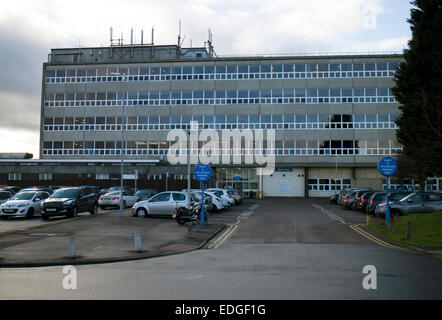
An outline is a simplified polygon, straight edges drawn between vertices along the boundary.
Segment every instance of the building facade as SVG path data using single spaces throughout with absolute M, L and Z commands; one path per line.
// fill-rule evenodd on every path
M 191 121 L 198 121 L 198 130 L 276 130 L 274 143 L 264 146 L 267 153 L 274 156 L 276 169 L 272 175 L 259 176 L 258 164 L 213 165 L 215 176 L 211 184 L 218 186 L 235 186 L 247 193 L 261 191 L 268 196 L 327 196 L 347 186 L 365 186 L 381 189 L 384 182 L 375 165 L 383 156 L 395 156 L 402 148 L 396 141 L 394 120 L 399 116 L 399 106 L 391 91 L 395 71 L 402 58 L 400 54 L 222 57 L 216 57 L 204 48 L 183 48 L 172 46 L 137 45 L 71 49 L 53 49 L 43 67 L 40 142 L 40 156 L 42 160 L 84 161 L 88 163 L 98 163 L 103 160 L 119 161 L 123 149 L 124 158 L 132 163 L 125 168 L 127 175 L 139 171 L 138 186 L 148 185 L 153 177 L 186 179 L 187 166 L 172 166 L 166 161 L 171 142 L 166 138 L 169 132 L 176 129 L 189 130 Z M 94 172 L 98 184 L 108 184 L 112 172 Z M 233 145 L 220 143 L 220 152 L 235 153 Z M 244 143 L 235 150 L 246 156 L 251 146 Z M 190 146 L 190 152 L 199 152 L 200 144 Z M 155 165 L 143 166 L 141 161 L 157 161 Z

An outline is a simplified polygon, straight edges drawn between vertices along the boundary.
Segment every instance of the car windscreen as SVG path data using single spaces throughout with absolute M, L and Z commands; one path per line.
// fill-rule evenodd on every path
M 12 196 L 11 200 L 31 200 L 32 198 L 35 194 L 35 192 L 21 192 L 23 193 L 17 193 L 13 198 Z
M 76 189 L 61 189 L 52 194 L 51 198 L 77 198 L 79 193 L 80 192 Z

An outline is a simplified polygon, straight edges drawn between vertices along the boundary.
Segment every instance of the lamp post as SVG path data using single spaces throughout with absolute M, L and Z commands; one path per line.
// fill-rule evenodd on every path
M 121 160 L 121 170 L 120 175 L 121 173 L 120 194 L 120 217 L 124 216 L 124 202 L 123 198 L 124 178 L 124 146 L 125 138 L 124 140 L 125 126 L 125 94 L 123 90 L 123 84 L 122 86 L 122 120 L 121 127 L 122 125 L 121 132 L 122 136 L 121 137 L 121 148 L 120 152 Z M 112 75 L 117 76 L 122 76 L 122 81 L 126 81 L 126 77 L 125 73 L 119 74 L 121 73 L 111 73 Z

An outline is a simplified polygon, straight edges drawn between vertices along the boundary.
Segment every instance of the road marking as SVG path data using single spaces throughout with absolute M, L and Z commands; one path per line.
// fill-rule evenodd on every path
M 382 240 L 376 237 L 365 231 L 360 228 L 362 225 L 360 224 L 358 225 L 350 225 L 350 228 L 357 232 L 368 239 L 382 246 L 387 247 L 392 249 L 396 249 L 404 251 L 409 251 L 408 249 L 393 245 Z
M 312 206 L 318 209 L 324 213 L 330 218 L 335 221 L 338 221 L 343 224 L 346 224 L 344 220 L 340 217 L 334 213 L 316 204 L 312 204 Z
M 209 243 L 207 246 L 208 249 L 214 249 L 218 248 L 221 244 L 225 242 L 228 237 L 238 228 L 238 225 L 234 224 L 229 224 L 227 229 L 220 235 L 213 240 L 209 242 Z

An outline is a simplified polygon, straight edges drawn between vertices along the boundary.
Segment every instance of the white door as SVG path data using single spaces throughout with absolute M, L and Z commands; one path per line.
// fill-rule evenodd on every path
M 271 175 L 263 176 L 263 184 L 264 196 L 268 196 L 299 197 L 303 197 L 305 189 L 304 169 L 295 169 L 275 169 L 275 172 Z

